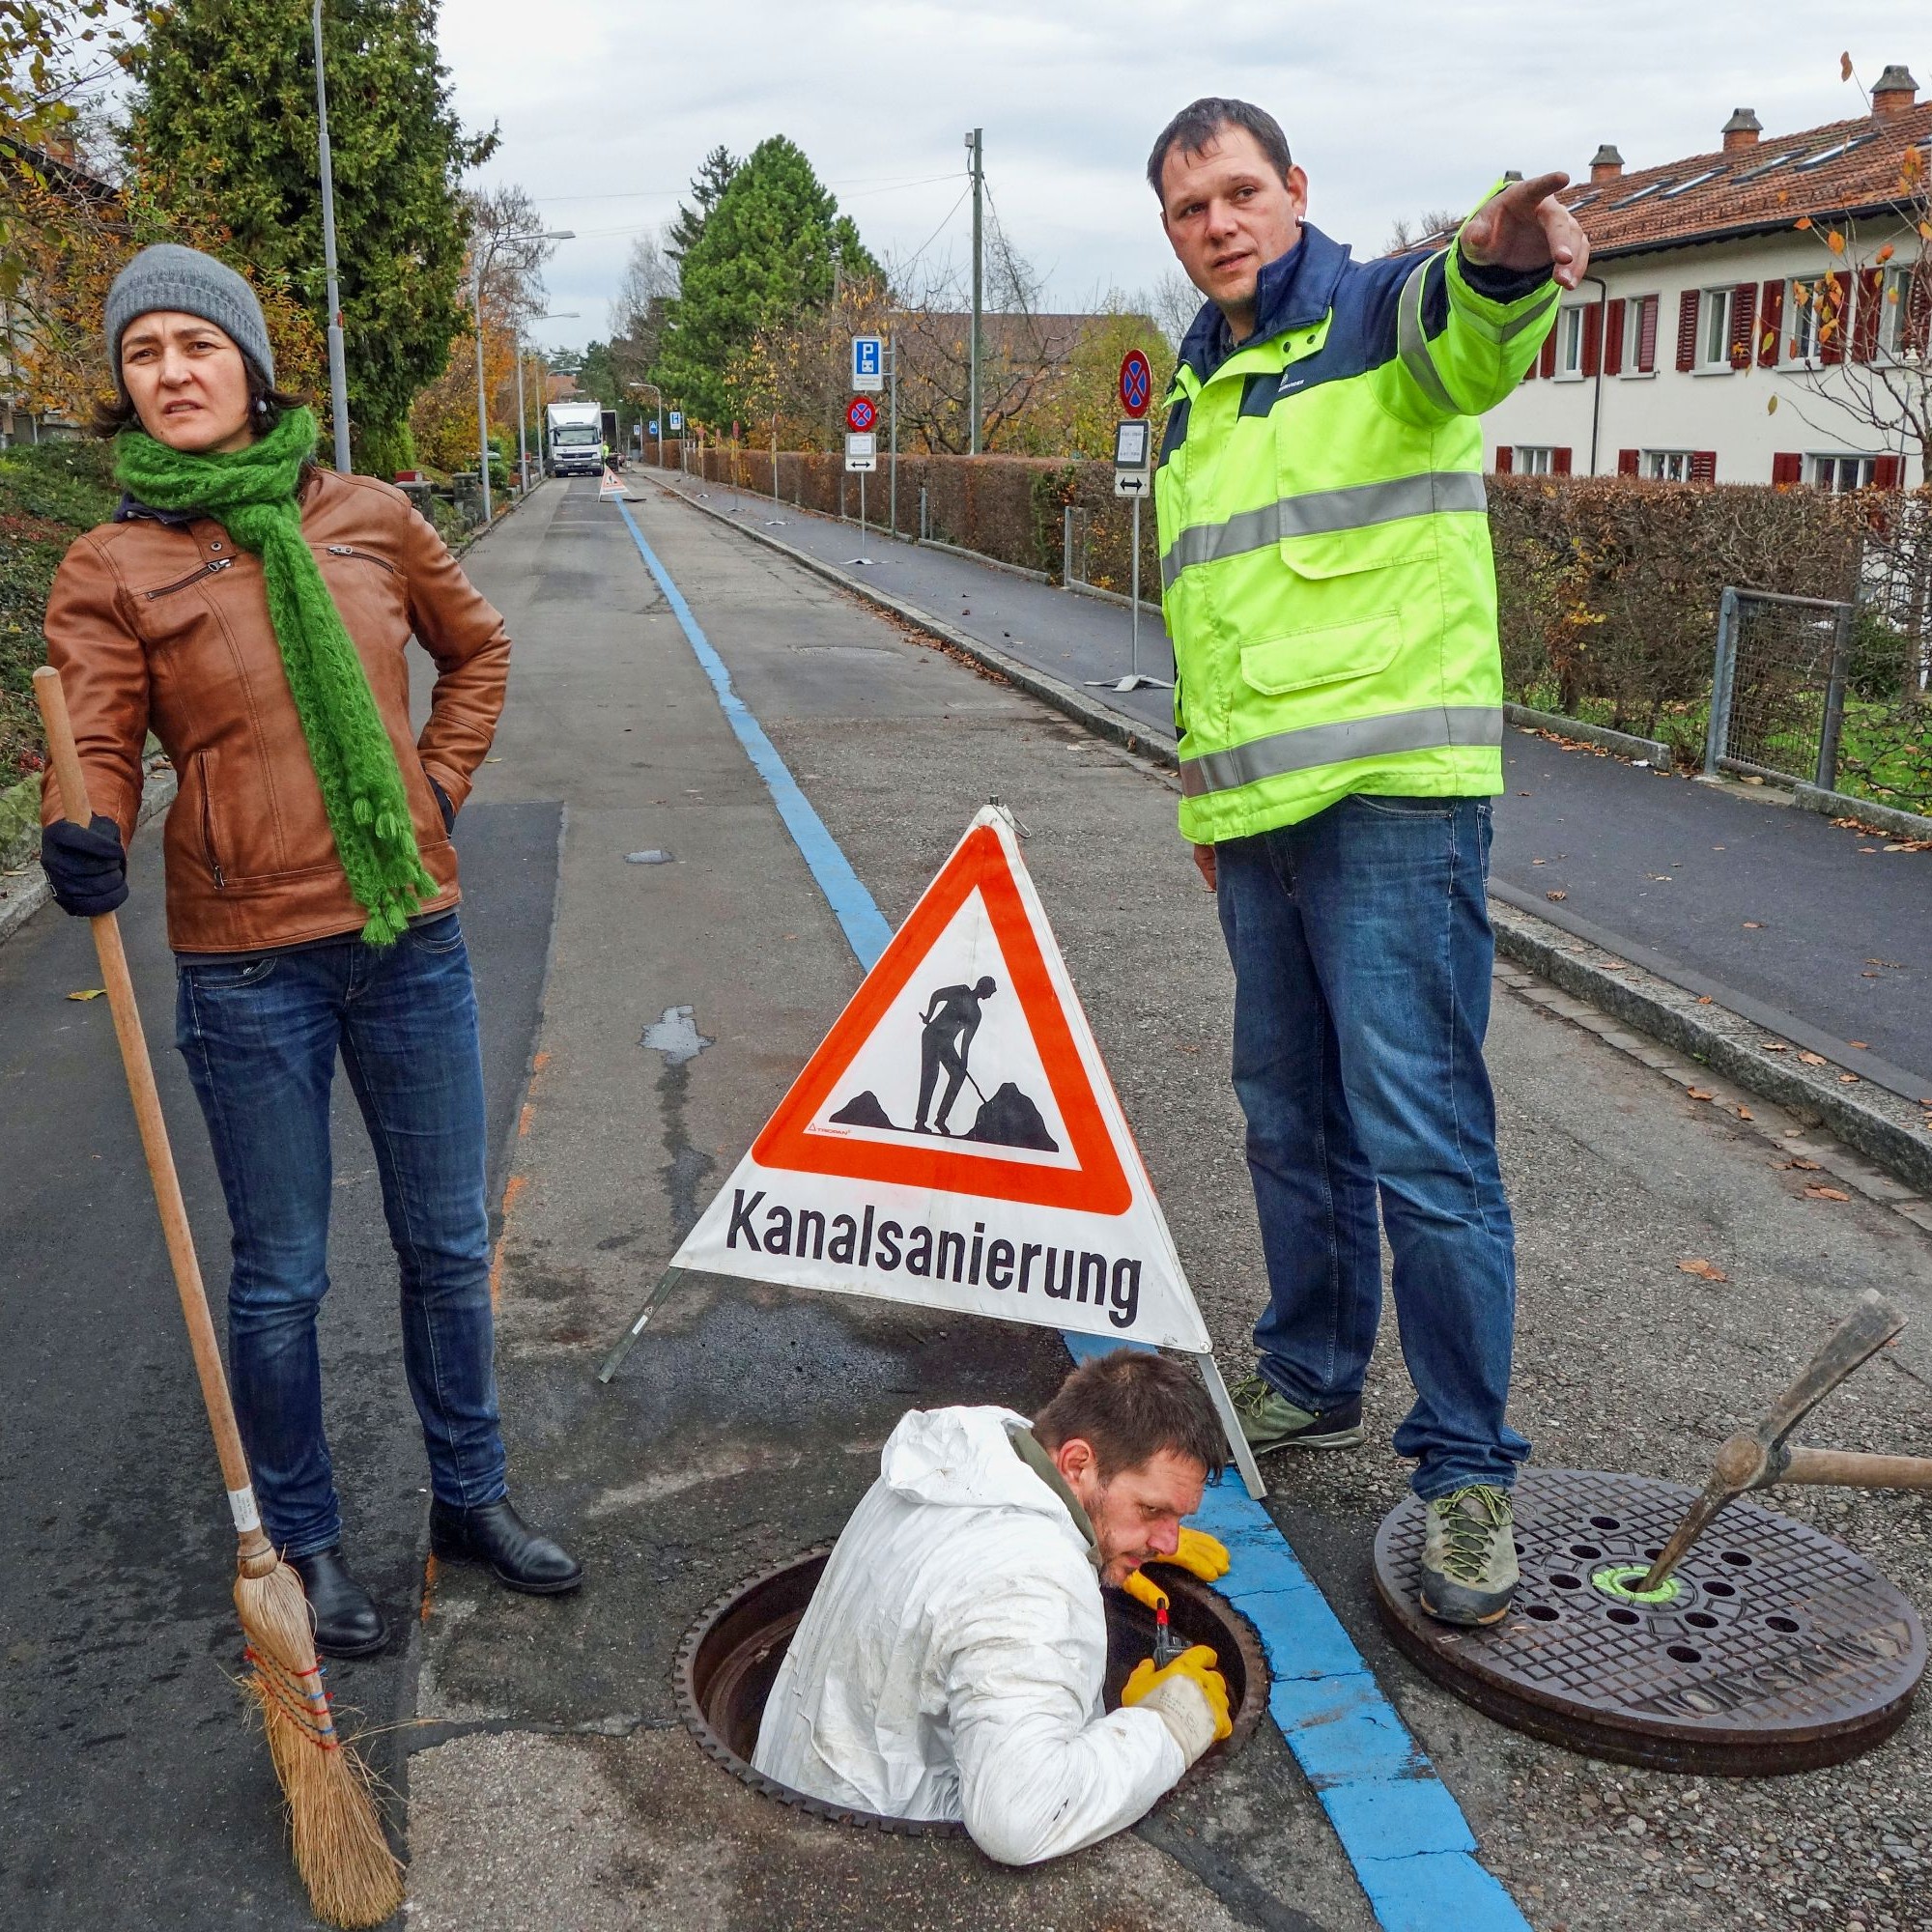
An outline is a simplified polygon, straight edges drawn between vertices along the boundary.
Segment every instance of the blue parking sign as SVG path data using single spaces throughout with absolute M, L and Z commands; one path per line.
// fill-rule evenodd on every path
M 859 391 L 877 390 L 883 386 L 884 339 L 876 335 L 859 335 L 852 338 L 852 387 Z
M 668 412 L 668 418 L 670 430 L 673 434 L 680 433 L 683 428 L 683 416 L 681 412 L 674 410 Z

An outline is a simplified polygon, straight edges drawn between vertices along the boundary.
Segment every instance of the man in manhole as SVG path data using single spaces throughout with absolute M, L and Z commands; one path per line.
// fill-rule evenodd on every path
M 1225 1455 L 1223 1435 L 1198 1376 L 1155 1353 L 1122 1350 L 1078 1367 L 1032 1424 L 1006 1408 L 963 1406 L 907 1413 L 884 1446 L 880 1476 L 847 1523 L 783 1662 L 763 1714 L 753 1767 L 778 1782 L 834 1804 L 900 1819 L 962 1821 L 982 1851 L 1002 1862 L 1026 1865 L 1072 1852 L 1134 1824 L 1231 1725 L 1226 1684 L 1210 1648 L 1195 1645 L 1163 1668 L 1138 1664 L 1114 1713 L 1102 1705 L 1108 1635 L 1100 1584 L 1122 1585 L 1145 1561 L 1161 1559 L 1211 1579 L 1229 1566 L 1218 1542 L 1182 1526 Z
M 1588 264 L 1588 242 L 1556 194 L 1565 176 L 1502 182 L 1457 232 L 1412 254 L 1359 263 L 1304 219 L 1309 185 L 1274 118 L 1245 101 L 1205 99 L 1182 110 L 1157 139 L 1147 169 L 1176 258 L 1207 300 L 1181 346 L 1155 481 L 1164 609 L 1176 654 L 1181 831 L 1216 901 L 1236 981 L 1233 1059 L 1267 1268 L 1270 1302 L 1256 1330 L 1258 1371 L 1234 1393 L 1253 1448 L 1345 1449 L 1362 1441 L 1361 1392 L 1382 1305 L 1377 1200 L 1394 1257 L 1393 1292 L 1417 1401 L 1393 1438 L 1430 1510 L 1419 1597 L 1432 1616 L 1468 1626 L 1501 1619 L 1517 1583 L 1509 1490 L 1529 1445 L 1506 1424 L 1515 1281 L 1512 1221 L 1496 1159 L 1492 1096 L 1482 1057 L 1493 950 L 1484 890 L 1503 723 L 1496 601 L 1477 417 L 1516 389 Z

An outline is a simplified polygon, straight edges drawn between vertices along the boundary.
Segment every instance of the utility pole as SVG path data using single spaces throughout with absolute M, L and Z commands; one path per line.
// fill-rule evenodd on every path
M 889 363 L 889 511 L 891 532 L 896 538 L 897 430 L 897 399 L 898 374 L 896 358 L 896 329 L 889 333 L 887 349 Z
M 981 434 L 980 392 L 982 296 L 982 215 L 983 161 L 982 129 L 976 128 L 964 137 L 969 152 L 973 200 L 972 236 L 972 312 L 969 355 L 969 400 L 970 429 L 969 455 L 980 454 Z
M 351 473 L 351 458 L 344 345 L 337 273 L 337 256 L 333 200 L 331 153 L 328 133 L 321 0 L 314 0 L 312 13 L 319 132 L 319 157 L 325 254 L 326 298 L 327 308 L 327 348 L 330 383 L 335 469 L 341 474 Z
M 486 528 L 493 518 L 486 390 L 484 316 L 481 298 L 485 255 L 474 234 L 471 238 L 472 292 L 475 327 L 479 460 L 483 521 Z M 528 241 L 554 242 L 575 239 L 573 231 L 531 231 L 527 233 L 494 237 L 489 251 L 493 258 L 497 245 Z

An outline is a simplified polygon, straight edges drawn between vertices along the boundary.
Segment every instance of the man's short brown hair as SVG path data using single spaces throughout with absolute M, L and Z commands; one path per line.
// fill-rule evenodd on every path
M 1209 97 L 1195 100 L 1179 112 L 1161 132 L 1151 153 L 1147 172 L 1151 186 L 1164 206 L 1163 173 L 1166 156 L 1178 146 L 1184 156 L 1201 154 L 1226 128 L 1240 128 L 1251 135 L 1273 169 L 1285 184 L 1293 165 L 1289 143 L 1277 120 L 1264 110 L 1249 102 L 1233 99 Z
M 1225 1435 L 1200 1375 L 1174 1360 L 1144 1350 L 1121 1349 L 1077 1367 L 1033 1422 L 1034 1436 L 1050 1452 L 1078 1437 L 1093 1446 L 1103 1483 L 1126 1469 L 1142 1467 L 1163 1451 L 1199 1463 L 1210 1476 L 1225 1462 Z

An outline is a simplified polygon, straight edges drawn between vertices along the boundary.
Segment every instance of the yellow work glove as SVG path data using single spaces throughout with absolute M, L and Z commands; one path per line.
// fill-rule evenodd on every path
M 1156 1669 L 1151 1659 L 1143 1660 L 1130 1674 L 1122 1691 L 1122 1706 L 1148 1709 L 1162 1718 L 1190 1766 L 1214 1743 L 1232 1734 L 1227 1683 L 1216 1666 L 1216 1653 L 1208 1646 L 1195 1645 L 1164 1668 Z
M 1180 1568 L 1205 1581 L 1214 1581 L 1227 1573 L 1231 1563 L 1230 1552 L 1220 1541 L 1208 1533 L 1183 1526 L 1179 1530 L 1179 1546 L 1173 1556 L 1155 1559 Z
M 1122 1590 L 1151 1610 L 1157 1613 L 1169 1606 L 1168 1595 L 1140 1568 L 1128 1574 L 1122 1586 Z

